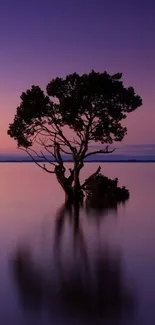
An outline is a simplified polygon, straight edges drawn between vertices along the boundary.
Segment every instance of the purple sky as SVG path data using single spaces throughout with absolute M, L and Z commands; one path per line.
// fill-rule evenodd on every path
M 154 98 L 155 88 L 155 4 L 152 0 L 129 0 L 95 0 L 91 1 L 61 0 L 54 1 L 50 0 L 6 0 L 1 2 L 0 7 L 0 106 L 1 113 L 0 117 L 0 152 L 16 150 L 16 142 L 7 136 L 8 123 L 12 121 L 16 107 L 20 103 L 19 95 L 33 84 L 40 85 L 44 90 L 48 81 L 57 76 L 64 76 L 69 73 L 76 72 L 81 73 L 88 72 L 93 69 L 97 71 L 102 71 L 106 70 L 110 73 L 123 72 L 124 76 L 124 81 L 127 86 L 134 86 L 137 93 L 143 97 L 143 107 L 131 114 L 127 119 L 128 134 L 122 144 L 142 144 L 155 143 L 155 133 L 154 129 L 155 123 Z

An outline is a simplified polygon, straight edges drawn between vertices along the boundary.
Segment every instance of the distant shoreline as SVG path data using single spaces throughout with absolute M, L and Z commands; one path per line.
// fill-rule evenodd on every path
M 155 163 L 155 160 L 92 160 L 90 161 L 85 161 L 85 163 Z M 0 163 L 34 163 L 34 161 L 28 160 L 0 160 Z M 65 160 L 64 163 L 72 163 L 72 161 L 70 160 Z M 49 163 L 45 161 L 38 161 L 40 160 L 36 161 L 36 162 L 41 163 Z M 53 160 L 52 162 L 54 162 Z

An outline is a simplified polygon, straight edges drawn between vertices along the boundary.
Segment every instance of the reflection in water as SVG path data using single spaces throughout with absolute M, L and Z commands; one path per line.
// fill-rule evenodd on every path
M 117 196 L 113 194 L 116 192 L 112 192 L 113 193 L 112 195 L 110 191 L 110 197 L 105 195 L 104 192 L 104 188 L 99 189 L 100 191 L 94 195 L 90 200 L 88 196 L 88 199 L 86 200 L 86 204 L 85 207 L 87 215 L 98 217 L 101 217 L 106 216 L 112 212 L 116 214 L 119 206 L 122 205 L 122 206 L 126 204 L 129 199 L 130 194 L 129 193 L 129 192 L 125 187 L 121 188 L 117 187 L 117 179 L 113 181 L 109 179 L 110 182 L 115 183 L 115 191 L 117 190 Z
M 117 214 L 117 212 L 119 204 L 124 205 L 126 204 L 126 200 L 118 203 L 114 201 L 115 202 L 104 202 L 104 205 L 100 200 L 99 204 L 96 205 L 96 202 L 92 201 L 91 203 L 86 201 L 86 207 L 85 205 L 87 216 L 95 217 L 103 217 L 108 215 L 112 212 L 116 214 Z
M 65 319 L 69 319 L 73 318 L 84 324 L 93 322 L 95 324 L 102 320 L 110 321 L 114 324 L 119 324 L 124 316 L 132 315 L 134 304 L 133 294 L 126 283 L 123 272 L 123 263 L 121 253 L 109 247 L 103 247 L 99 246 L 94 254 L 91 253 L 86 242 L 79 215 L 80 211 L 79 207 L 73 207 L 65 205 L 59 211 L 56 217 L 55 230 L 54 251 L 53 258 L 45 269 L 41 268 L 35 260 L 31 251 L 21 247 L 15 252 L 12 265 L 14 276 L 20 295 L 23 306 L 32 310 L 39 310 L 46 309 L 51 316 L 56 313 Z M 74 240 L 69 244 L 73 247 L 65 254 L 62 243 L 65 232 L 65 221 L 69 219 L 70 231 L 69 236 Z
M 34 265 L 32 257 L 29 251 L 23 247 L 23 248 L 18 250 L 15 255 L 15 259 L 13 261 L 13 270 L 15 279 L 19 289 L 21 301 L 22 301 L 22 305 L 27 308 L 34 308 L 36 309 L 41 307 L 42 303 L 42 295 L 43 285 L 41 273 L 38 268 Z

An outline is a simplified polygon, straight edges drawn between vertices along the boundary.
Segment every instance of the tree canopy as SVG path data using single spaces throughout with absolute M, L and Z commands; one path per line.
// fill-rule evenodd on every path
M 79 170 L 83 167 L 83 163 L 84 159 L 91 155 L 98 153 L 105 153 L 109 152 L 107 145 L 111 144 L 116 141 L 121 141 L 127 133 L 127 128 L 121 124 L 129 113 L 135 110 L 143 104 L 140 96 L 136 95 L 132 87 L 126 88 L 123 83 L 121 72 L 110 76 L 106 71 L 102 73 L 91 71 L 90 73 L 81 75 L 74 73 L 69 75 L 64 78 L 55 78 L 46 86 L 46 93 L 38 86 L 33 86 L 21 95 L 21 103 L 17 108 L 13 123 L 9 124 L 8 134 L 16 140 L 19 148 L 24 149 L 35 161 L 37 156 L 49 162 L 52 168 L 48 168 L 44 164 L 36 163 L 41 167 L 48 172 L 55 173 L 58 166 L 64 169 L 63 163 L 62 154 L 71 154 L 74 161 Z M 93 141 L 105 145 L 104 150 L 95 150 L 91 152 L 88 145 Z M 70 138 L 67 136 L 66 127 L 72 130 L 73 136 Z
M 121 121 L 127 117 L 127 114 L 135 110 L 142 104 L 142 99 L 136 95 L 133 87 L 125 88 L 122 81 L 122 74 L 119 73 L 111 76 L 107 72 L 99 73 L 93 72 L 80 76 L 76 73 L 69 75 L 65 78 L 57 78 L 53 80 L 46 87 L 47 94 L 46 96 L 39 86 L 32 86 L 32 88 L 21 94 L 21 102 L 17 110 L 13 123 L 9 125 L 8 134 L 16 140 L 19 147 L 29 148 L 38 141 L 42 146 L 44 142 L 46 149 L 47 137 L 50 142 L 51 146 L 54 141 L 60 142 L 61 150 L 64 145 L 68 147 L 74 153 L 74 147 L 78 146 L 80 152 L 84 157 L 88 149 L 88 145 L 91 140 L 105 144 L 110 144 L 116 141 L 121 141 L 127 133 L 127 129 L 121 125 Z M 69 141 L 63 133 L 63 126 L 67 126 L 73 130 L 78 140 Z M 56 97 L 57 101 L 53 101 Z M 52 101 L 50 98 L 52 95 Z

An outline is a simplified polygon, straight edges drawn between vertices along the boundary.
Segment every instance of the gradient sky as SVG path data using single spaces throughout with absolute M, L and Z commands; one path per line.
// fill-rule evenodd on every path
M 7 136 L 8 123 L 12 121 L 16 108 L 20 101 L 20 93 L 35 84 L 39 85 L 44 89 L 49 81 L 56 76 L 64 76 L 69 73 L 77 72 L 81 73 L 88 72 L 93 69 L 97 71 L 102 71 L 106 70 L 110 73 L 123 72 L 125 85 L 135 87 L 136 92 L 143 97 L 143 107 L 128 116 L 126 123 L 129 132 L 122 144 L 142 144 L 155 143 L 155 133 L 154 129 L 155 121 L 154 101 L 155 87 L 155 6 L 154 0 L 91 0 L 87 1 L 59 0 L 55 1 L 49 0 L 2 0 L 0 6 L 0 121 L 0 153 L 14 151 L 16 147 L 16 142 Z

